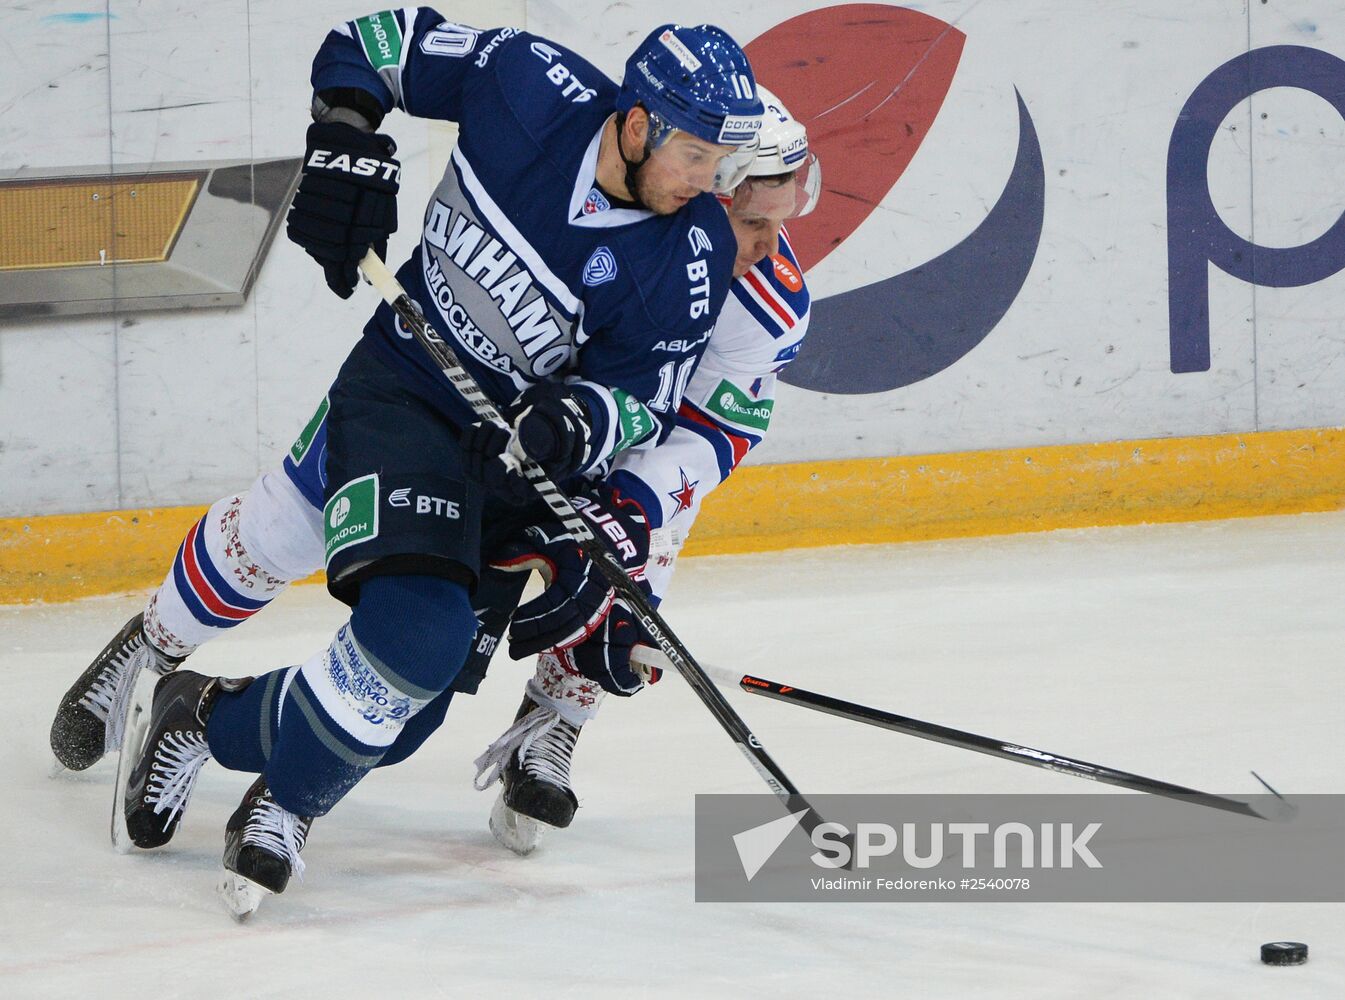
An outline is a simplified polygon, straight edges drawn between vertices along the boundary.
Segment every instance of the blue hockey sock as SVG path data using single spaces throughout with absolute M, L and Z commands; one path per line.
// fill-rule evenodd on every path
M 207 741 L 215 759 L 226 768 L 260 774 L 265 768 L 276 738 L 280 702 L 288 685 L 299 668 L 292 666 L 273 671 L 257 678 L 239 693 L 220 692 L 207 723 Z
M 464 662 L 477 625 L 465 586 L 433 576 L 374 577 L 361 584 L 360 599 L 348 624 L 340 629 L 330 647 L 300 666 L 280 702 L 277 736 L 264 771 L 274 799 L 287 810 L 305 816 L 322 816 L 386 755 L 408 720 L 447 689 Z
M 441 725 L 455 692 L 451 688 L 441 693 L 421 710 L 409 719 L 378 765 L 384 767 L 398 763 L 410 757 L 429 737 Z
M 260 774 L 265 768 L 275 741 L 280 702 L 288 684 L 299 668 L 292 666 L 263 675 L 241 693 L 220 693 L 207 727 L 207 739 L 215 759 L 225 768 Z M 437 696 L 420 711 L 411 716 L 384 755 L 375 766 L 386 767 L 399 763 L 412 755 L 442 723 L 454 694 L 451 688 Z

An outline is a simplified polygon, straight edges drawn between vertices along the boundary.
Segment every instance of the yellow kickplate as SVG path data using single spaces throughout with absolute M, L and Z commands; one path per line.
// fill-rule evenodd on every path
M 684 551 L 688 556 L 841 544 L 904 542 L 1068 528 L 1188 521 L 1345 509 L 1345 428 L 1325 428 L 1112 442 L 747 467 L 738 471 L 708 499 Z
M 684 552 L 690 556 L 826 545 L 924 540 L 1065 528 L 1197 520 L 1335 510 L 1345 507 L 1345 428 L 1271 432 L 745 467 L 709 497 Z M 164 577 L 182 537 L 204 507 L 0 519 L 0 604 L 69 600 L 81 596 L 154 588 Z

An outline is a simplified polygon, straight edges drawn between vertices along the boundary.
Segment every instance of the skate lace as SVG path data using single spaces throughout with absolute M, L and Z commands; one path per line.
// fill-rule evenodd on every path
M 139 659 L 137 666 L 142 665 L 148 653 L 142 642 L 132 639 L 123 645 L 96 676 L 90 686 L 81 697 L 79 704 L 103 723 L 116 716 L 118 707 L 123 707 L 131 685 L 125 682 L 138 672 L 128 668 Z
M 258 847 L 286 860 L 293 875 L 302 879 L 305 865 L 299 854 L 305 844 L 310 821 L 286 810 L 274 801 L 268 794 L 256 797 L 242 833 L 241 843 Z
M 151 805 L 155 814 L 167 813 L 164 829 L 185 809 L 202 765 L 212 756 L 203 732 L 194 730 L 166 732 L 156 747 L 148 778 L 144 799 L 145 803 Z
M 154 654 L 145 645 L 135 651 L 118 672 L 104 723 L 105 753 L 111 753 L 119 750 L 123 743 L 128 704 L 132 697 L 136 686 L 136 681 L 142 670 L 155 668 L 156 664 Z
M 523 769 L 531 776 L 557 785 L 568 790 L 570 786 L 570 763 L 578 736 L 578 728 L 562 719 L 553 708 L 537 706 L 489 746 L 474 762 L 478 772 L 473 783 L 477 790 L 485 790 L 499 780 L 514 753 L 518 752 Z

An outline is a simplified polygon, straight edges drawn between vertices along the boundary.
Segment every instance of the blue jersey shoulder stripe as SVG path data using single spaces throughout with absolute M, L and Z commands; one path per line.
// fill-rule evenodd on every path
M 769 268 L 762 266 L 761 270 L 766 272 L 768 281 L 772 288 L 785 300 L 796 315 L 801 315 L 807 308 L 810 296 L 806 282 L 796 291 L 789 288 L 777 275 L 773 266 Z M 798 261 L 786 233 L 783 229 L 780 234 L 779 255 L 792 265 L 801 279 L 803 278 L 803 270 Z
M 790 331 L 780 318 L 763 307 L 751 293 L 745 283 L 740 280 L 734 280 L 731 289 L 733 295 L 755 321 L 774 338 L 778 339 Z
M 519 233 L 510 234 L 496 232 L 494 236 L 505 237 L 499 241 L 504 249 L 518 254 L 520 265 L 526 267 L 532 279 L 531 287 L 545 297 L 546 301 L 572 321 L 579 315 L 576 306 L 579 298 L 562 278 L 550 271 L 530 243 Z M 457 174 L 460 191 L 479 219 L 494 227 L 512 224 L 496 205 L 483 206 L 472 188 L 478 182 L 475 177 L 467 178 L 453 156 L 449 157 L 450 168 Z M 548 285 L 552 280 L 572 298 L 567 302 L 561 300 Z M 538 258 L 539 266 L 534 267 L 518 252 L 522 246 Z M 475 170 L 462 153 L 469 169 Z
M 678 415 L 677 422 L 679 427 L 697 435 L 710 444 L 714 451 L 719 469 L 719 476 L 721 482 L 731 474 L 734 468 L 734 453 L 731 443 L 723 432 L 716 428 Z

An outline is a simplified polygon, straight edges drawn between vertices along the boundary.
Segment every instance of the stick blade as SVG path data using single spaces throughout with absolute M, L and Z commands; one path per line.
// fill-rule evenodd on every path
M 1256 804 L 1249 804 L 1249 808 L 1262 818 L 1273 822 L 1286 823 L 1292 821 L 1298 814 L 1299 808 L 1285 798 L 1256 772 L 1251 770 L 1252 775 L 1273 797 L 1272 801 Z

